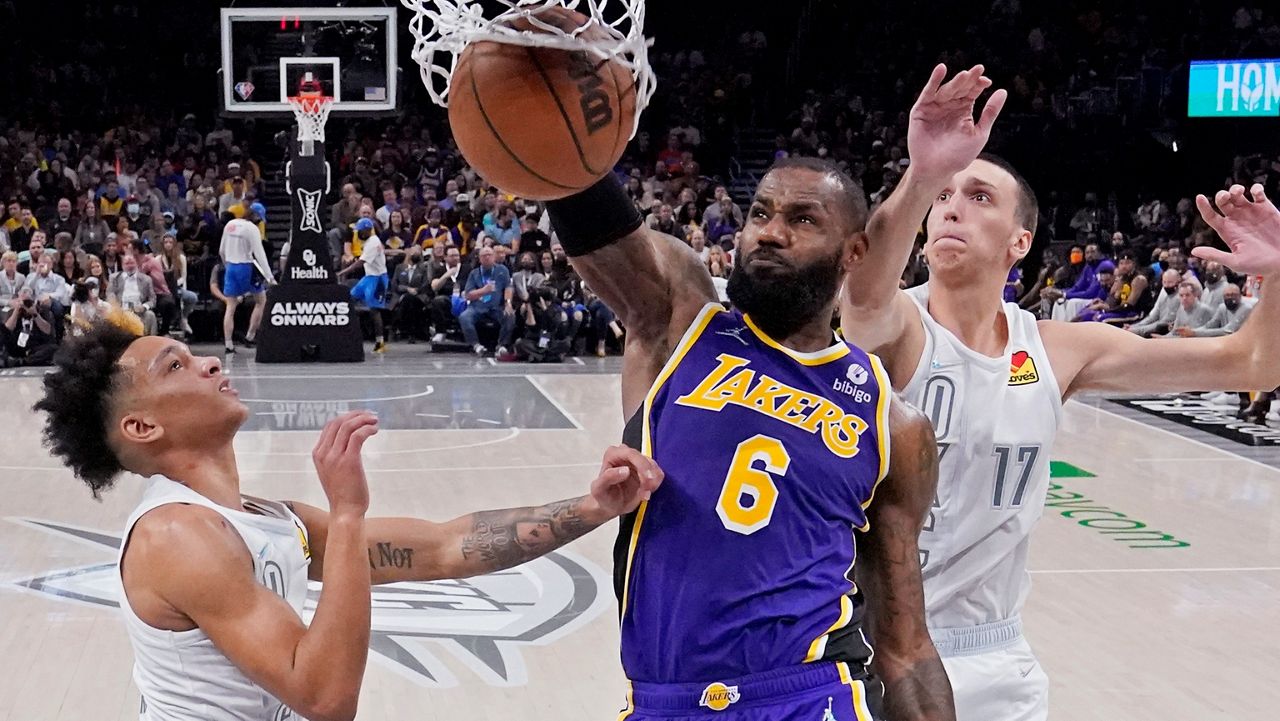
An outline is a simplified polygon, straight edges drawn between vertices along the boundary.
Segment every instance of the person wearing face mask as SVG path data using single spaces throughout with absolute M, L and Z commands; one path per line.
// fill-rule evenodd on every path
M 1178 293 L 1178 287 L 1181 282 L 1181 276 L 1176 270 L 1168 269 L 1161 276 L 1162 288 L 1151 310 L 1142 320 L 1135 324 L 1124 326 L 1124 329 L 1143 337 L 1150 337 L 1155 334 L 1164 333 L 1171 327 L 1175 319 L 1179 308 Z
M 523 307 L 530 302 L 531 292 L 545 283 L 546 279 L 544 275 L 536 270 L 537 263 L 535 254 L 531 252 L 524 252 L 519 255 L 518 269 L 512 276 L 511 281 L 514 292 L 514 306 L 517 314 L 517 318 L 524 319 L 526 315 Z
M 431 298 L 429 284 L 431 273 L 430 267 L 422 261 L 422 249 L 418 247 L 410 247 L 406 253 L 404 262 L 399 266 L 392 279 L 390 309 L 392 313 L 392 326 L 408 337 L 411 344 L 425 338 L 426 329 L 426 304 Z
M 1253 306 L 1245 303 L 1239 286 L 1229 283 L 1224 283 L 1222 303 L 1214 312 L 1212 317 L 1205 324 L 1191 328 L 1179 328 L 1175 334 L 1184 337 L 1218 337 L 1232 334 L 1238 330 L 1248 318 Z M 1206 285 L 1206 293 L 1210 292 Z
M 1210 308 L 1215 310 L 1222 307 L 1227 287 L 1230 285 L 1224 277 L 1224 271 L 1221 264 L 1213 262 L 1205 263 L 1199 274 L 1203 286 L 1202 301 Z

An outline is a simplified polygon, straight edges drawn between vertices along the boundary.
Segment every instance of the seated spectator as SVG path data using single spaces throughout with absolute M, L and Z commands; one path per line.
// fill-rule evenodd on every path
M 35 218 L 30 207 L 22 206 L 16 223 L 10 228 L 6 222 L 8 233 L 10 250 L 21 252 L 27 250 L 31 240 L 37 233 L 41 233 L 38 222 Z
M 46 249 L 46 237 L 43 231 L 36 231 L 31 238 L 28 248 L 28 258 L 19 263 L 17 271 L 26 276 L 31 276 L 33 271 L 39 260 L 45 255 Z
M 103 249 L 102 260 L 106 273 L 109 278 L 122 270 L 122 261 L 123 253 L 121 250 L 121 241 L 116 233 L 110 233 Z M 126 237 L 125 242 L 129 241 Z
M 230 180 L 230 190 L 222 194 L 218 199 L 218 206 L 217 211 L 219 215 L 230 212 L 238 218 L 242 218 L 244 214 L 243 201 L 246 196 L 246 187 L 244 177 L 237 175 Z
M 680 175 L 683 171 L 682 166 L 684 155 L 679 136 L 673 133 L 668 135 L 666 147 L 658 153 L 658 161 L 663 164 L 668 172 L 673 175 Z
M 479 266 L 472 270 L 464 288 L 464 296 L 468 304 L 458 319 L 467 343 L 477 355 L 484 355 L 486 348 L 480 344 L 476 325 L 479 320 L 486 319 L 499 325 L 500 330 L 496 356 L 504 356 L 508 354 L 515 322 L 510 273 L 505 266 L 496 263 L 496 251 L 490 247 L 482 247 L 478 252 Z
M 1053 304 L 1050 317 L 1055 320 L 1070 320 L 1076 317 L 1080 311 L 1096 300 L 1104 299 L 1110 289 L 1101 285 L 1098 278 L 1098 271 L 1102 263 L 1106 262 L 1111 268 L 1110 272 L 1114 272 L 1114 265 L 1102 255 L 1100 248 L 1095 242 L 1085 246 L 1084 255 L 1084 265 L 1074 285 L 1068 289 L 1062 290 L 1058 287 L 1046 289 L 1042 296 Z
M 172 232 L 166 232 L 162 239 L 160 252 L 154 256 L 158 259 L 166 281 L 178 304 L 178 314 L 181 320 L 181 329 L 185 337 L 190 337 L 193 333 L 188 319 L 198 303 L 198 295 L 187 287 L 187 270 L 188 262 L 181 246 Z
M 140 271 L 150 277 L 155 295 L 154 309 L 159 323 L 158 334 L 166 335 L 179 326 L 180 309 L 178 301 L 169 285 L 159 253 L 141 244 L 136 244 L 131 247 L 131 251 L 138 259 Z M 161 249 L 159 242 L 156 250 Z
M 1200 275 L 1200 279 L 1203 285 L 1202 300 L 1205 304 L 1215 311 L 1222 307 L 1226 291 L 1229 285 L 1224 276 L 1224 269 L 1220 263 L 1210 261 L 1205 263 Z
M 0 259 L 0 313 L 8 310 L 16 297 L 19 290 L 24 287 L 26 280 L 25 276 L 17 271 L 18 265 L 18 254 L 11 250 L 4 252 Z
M 124 209 L 124 197 L 121 193 L 118 183 L 114 180 L 109 180 L 104 191 L 98 199 L 98 214 L 108 226 L 114 228 Z
M 146 335 L 157 335 L 157 319 L 153 309 L 156 304 L 156 296 L 152 280 L 147 274 L 140 271 L 138 260 L 131 252 L 121 257 L 121 271 L 110 278 L 108 292 L 108 298 L 110 302 L 138 316 L 142 321 Z
M 1130 326 L 1125 326 L 1125 329 L 1143 337 L 1151 337 L 1155 335 L 1167 333 L 1175 320 L 1179 307 L 1178 287 L 1181 282 L 1181 276 L 1176 270 L 1168 269 L 1162 275 L 1162 288 L 1150 312 L 1139 322 Z
M 79 336 L 91 328 L 93 324 L 104 318 L 110 309 L 110 305 L 100 297 L 98 278 L 88 277 L 75 283 L 72 290 L 72 298 L 70 314 L 70 331 L 73 336 Z
M 720 302 L 727 304 L 729 300 L 727 292 L 728 278 L 730 274 L 730 269 L 727 264 L 727 257 L 720 245 L 711 246 L 704 262 L 710 274 Z
M 512 274 L 513 304 L 518 315 L 525 316 L 524 307 L 530 300 L 533 289 L 540 287 L 546 280 L 545 276 L 537 270 L 537 258 L 532 252 L 522 252 L 519 257 L 518 264 L 518 270 Z
M 706 263 L 710 254 L 710 250 L 707 244 L 706 237 L 701 229 L 695 227 L 688 238 L 688 243 L 701 262 Z
M 389 182 L 383 182 L 380 188 L 382 203 L 375 212 L 375 218 L 384 229 L 389 225 L 391 213 L 400 208 L 398 193 L 396 186 Z
M 1070 228 L 1076 232 L 1077 241 L 1087 242 L 1089 235 L 1096 235 L 1101 232 L 1102 212 L 1098 205 L 1097 193 L 1092 192 L 1086 192 L 1084 204 L 1069 221 Z
M 431 300 L 431 270 L 427 263 L 422 262 L 422 248 L 414 246 L 409 248 L 404 257 L 404 261 L 393 276 L 391 284 L 389 308 L 392 313 L 392 327 L 402 335 L 407 337 L 411 343 L 428 338 L 428 304 Z
M 48 308 L 37 304 L 30 288 L 22 287 L 14 298 L 12 303 L 4 314 L 4 319 L 0 326 L 0 361 L 4 367 L 49 365 L 57 349 L 57 340 L 55 336 L 55 321 Z
M 1166 337 L 1175 337 L 1192 335 L 1182 331 L 1192 331 L 1196 328 L 1207 325 L 1213 316 L 1213 312 L 1204 303 L 1200 302 L 1200 291 L 1194 284 L 1184 281 L 1178 287 L 1178 293 L 1179 305 L 1175 319 Z
M 445 251 L 443 264 L 432 266 L 432 277 L 429 285 L 432 295 L 430 302 L 430 318 L 434 331 L 431 342 L 438 344 L 444 341 L 448 332 L 457 324 L 455 309 L 455 297 L 458 313 L 465 302 L 461 296 L 464 280 L 469 277 L 470 269 L 463 264 L 461 253 L 457 247 L 449 246 Z
M 53 270 L 65 279 L 68 284 L 73 284 L 80 280 L 84 277 L 84 269 L 81 264 L 77 251 L 71 250 L 60 251 L 58 257 L 58 262 Z
M 708 243 L 712 245 L 723 245 L 727 242 L 732 241 L 733 235 L 742 228 L 739 216 L 734 214 L 736 207 L 730 198 L 726 197 L 718 202 L 719 212 L 714 221 L 709 221 L 704 225 Z
M 557 301 L 554 290 L 548 287 L 540 287 L 531 289 L 531 295 L 523 306 L 523 335 L 516 343 L 516 358 L 530 363 L 561 363 L 571 349 L 573 338 L 571 332 L 572 326 L 561 306 Z
M 95 255 L 87 255 L 85 261 L 86 280 L 92 278 L 98 281 L 97 288 L 98 286 L 100 296 L 105 296 L 105 291 L 109 286 L 109 276 L 101 259 Z
M 532 252 L 535 258 L 540 258 L 543 253 L 549 251 L 551 244 L 551 239 L 548 233 L 538 226 L 538 220 L 531 214 L 526 214 L 521 220 L 521 233 L 519 243 L 520 252 Z
M 70 305 L 70 287 L 62 276 L 52 271 L 53 260 L 51 256 L 41 255 L 34 273 L 27 278 L 25 287 L 30 290 L 38 305 L 43 309 L 48 309 L 55 324 L 55 336 L 61 337 L 61 323 Z
M 1131 251 L 1126 251 L 1121 254 L 1107 299 L 1096 301 L 1078 315 L 1073 321 L 1097 321 L 1117 324 L 1132 323 L 1143 317 L 1153 302 L 1149 289 L 1150 280 L 1137 269 L 1136 257 Z
M 88 202 L 83 205 L 81 218 L 75 230 L 73 246 L 91 254 L 101 256 L 103 251 L 107 236 L 111 231 L 107 224 L 98 214 L 97 204 Z
M 714 189 L 714 201 L 708 206 L 703 215 L 704 222 L 710 224 L 718 220 L 726 207 L 729 208 L 739 228 L 741 228 L 744 220 L 742 210 L 734 203 L 729 195 L 727 187 L 723 185 L 716 185 Z M 724 200 L 729 200 L 728 206 L 723 205 Z
M 500 245 L 511 250 L 518 243 L 521 232 L 514 207 L 509 204 L 504 204 L 492 213 L 485 216 L 484 229 L 487 235 Z
M 1200 326 L 1192 328 L 1179 328 L 1174 332 L 1178 335 L 1184 337 L 1218 337 L 1228 335 L 1238 331 L 1250 314 L 1253 306 L 1244 303 L 1240 287 L 1234 284 L 1227 284 L 1223 297 L 1222 305 L 1218 307 L 1208 322 Z
M 658 205 L 657 209 L 646 218 L 646 222 L 650 228 L 674 237 L 683 238 L 678 221 L 675 217 L 672 207 L 669 204 L 663 203 Z
M 419 247 L 430 249 L 439 242 L 441 243 L 450 237 L 450 231 L 444 224 L 443 212 L 439 207 L 428 211 L 426 223 L 419 227 L 414 235 L 412 245 Z
M 59 233 L 68 233 L 74 237 L 81 220 L 73 212 L 71 199 L 62 196 L 57 202 L 55 214 L 48 222 L 46 228 L 47 233 L 56 238 Z

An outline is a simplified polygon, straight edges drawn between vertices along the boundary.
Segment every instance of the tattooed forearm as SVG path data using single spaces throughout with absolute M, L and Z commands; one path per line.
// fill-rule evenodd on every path
M 463 558 L 479 567 L 481 571 L 493 571 L 512 567 L 541 556 L 568 543 L 594 529 L 598 524 L 589 522 L 582 516 L 582 504 L 586 497 L 554 502 L 544 506 L 474 513 L 471 517 L 471 530 L 462 539 L 460 548 Z
M 884 717 L 893 721 L 949 721 L 956 719 L 952 691 L 945 669 L 940 659 L 936 656 L 920 660 L 902 676 L 884 680 Z
M 416 549 L 409 547 L 400 547 L 388 542 L 373 541 L 367 550 L 371 571 L 388 568 L 407 569 L 413 569 L 413 556 Z

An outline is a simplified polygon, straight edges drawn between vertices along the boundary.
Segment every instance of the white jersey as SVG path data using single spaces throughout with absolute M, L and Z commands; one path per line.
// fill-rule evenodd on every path
M 1033 315 L 1010 303 L 1003 304 L 1009 332 L 1008 344 L 1003 355 L 995 359 L 974 352 L 928 314 L 929 285 L 924 285 L 906 291 L 919 307 L 926 338 L 920 362 L 904 392 L 905 398 L 931 418 L 939 448 L 938 492 L 920 540 L 927 619 L 930 630 L 966 628 L 1016 619 L 1028 594 L 1031 582 L 1026 569 L 1031 531 L 1042 514 L 1048 490 L 1050 454 L 1061 417 L 1061 395 Z
M 133 611 L 124 592 L 120 597 L 127 631 L 135 656 L 133 679 L 142 697 L 139 721 L 200 721 L 214 718 L 229 721 L 302 721 L 299 717 L 237 669 L 200 628 L 178 632 L 158 629 L 145 623 Z M 121 548 L 121 560 L 134 524 L 146 513 L 160 506 L 176 503 L 204 506 L 218 512 L 242 537 L 252 556 L 256 580 L 286 600 L 301 617 L 306 595 L 310 557 L 304 524 L 283 504 L 244 497 L 243 503 L 255 513 L 224 508 L 186 487 L 159 475 L 151 477 L 141 502 L 128 519 Z

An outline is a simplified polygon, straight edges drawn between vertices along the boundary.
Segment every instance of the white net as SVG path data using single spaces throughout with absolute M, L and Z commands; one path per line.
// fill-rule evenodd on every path
M 632 131 L 634 137 L 641 114 L 654 93 L 657 81 L 648 61 L 649 40 L 643 34 L 645 9 L 644 0 L 486 0 L 400 0 L 414 14 L 408 26 L 415 39 L 412 57 L 420 67 L 423 81 L 434 102 L 447 108 L 450 79 L 458 58 L 468 43 L 480 40 L 572 51 L 584 51 L 602 60 L 614 60 L 630 70 L 635 83 L 636 111 Z M 588 18 L 588 22 L 570 32 L 539 18 L 539 13 L 550 8 L 565 8 L 579 12 Z M 522 19 L 537 30 L 522 30 L 511 27 L 509 23 Z M 499 9 L 487 13 L 484 6 Z
M 324 142 L 325 138 L 324 130 L 334 99 L 330 97 L 321 95 L 301 95 L 299 96 L 290 96 L 288 100 L 293 110 L 298 127 L 298 139 L 302 144 L 302 155 L 307 156 L 314 155 L 314 142 Z

